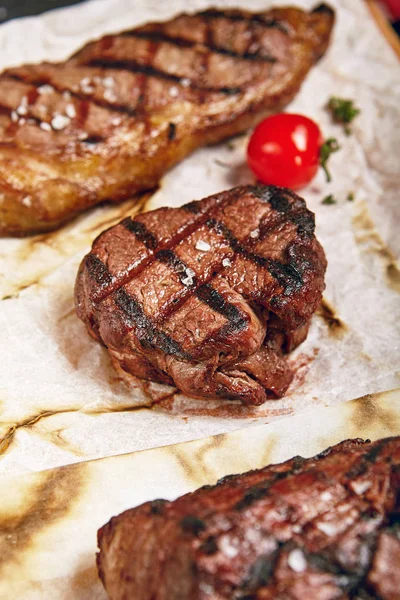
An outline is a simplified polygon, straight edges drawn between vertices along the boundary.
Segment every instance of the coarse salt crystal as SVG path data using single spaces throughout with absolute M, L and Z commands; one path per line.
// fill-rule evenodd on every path
M 353 490 L 357 495 L 361 495 L 369 489 L 371 488 L 372 484 L 370 481 L 364 481 L 355 481 L 351 482 L 351 486 Z
M 206 242 L 202 240 L 198 240 L 195 246 L 196 249 L 200 251 L 206 252 L 210 250 L 211 248 L 211 246 Z
M 116 101 L 117 100 L 117 96 L 116 95 L 112 90 L 107 88 L 104 92 L 103 96 L 105 100 L 112 103 Z
M 93 86 L 87 85 L 81 85 L 81 89 L 84 94 L 89 94 L 93 93 L 94 89 Z
M 225 556 L 229 558 L 233 558 L 237 556 L 239 552 L 238 548 L 232 544 L 230 540 L 226 537 L 225 536 L 220 539 L 219 544 L 218 544 L 220 549 Z
M 19 118 L 18 125 L 22 126 L 25 125 L 26 121 L 26 119 L 25 118 L 21 118 L 20 120 Z
M 199 589 L 205 594 L 209 596 L 213 594 L 214 592 L 214 587 L 204 582 L 200 581 L 199 584 Z
M 82 141 L 86 140 L 89 136 L 90 135 L 86 132 L 83 132 L 79 134 L 78 139 Z
M 224 258 L 222 262 L 222 265 L 225 267 L 230 267 L 232 264 L 230 259 L 228 258 Z
M 80 81 L 80 85 L 82 86 L 86 86 L 90 85 L 91 81 L 91 78 L 86 76 Z
M 113 77 L 109 76 L 104 78 L 103 78 L 102 82 L 104 86 L 105 87 L 109 88 L 114 86 L 115 85 L 115 81 Z
M 41 122 L 40 124 L 40 128 L 45 131 L 51 131 L 52 129 L 51 125 L 49 123 L 45 122 Z
M 250 237 L 254 239 L 258 237 L 259 235 L 259 229 L 255 229 L 250 232 Z
M 63 92 L 63 98 L 66 100 L 70 100 L 71 98 L 71 93 L 67 90 Z
M 17 122 L 19 117 L 18 116 L 17 112 L 16 111 L 12 111 L 10 116 L 12 121 L 12 122 L 16 123 Z
M 111 120 L 111 124 L 114 126 L 118 126 L 120 125 L 122 121 L 121 117 L 115 117 Z
M 69 117 L 62 115 L 55 115 L 52 120 L 51 123 L 52 128 L 56 130 L 61 130 L 68 126 L 70 122 L 70 121 Z
M 326 490 L 327 491 L 322 492 L 320 497 L 322 501 L 327 502 L 325 501 L 329 501 L 332 497 L 332 493 Z
M 180 84 L 184 87 L 189 87 L 191 84 L 191 80 L 188 78 L 183 78 L 180 80 Z
M 16 109 L 16 111 L 18 114 L 19 115 L 25 115 L 29 112 L 28 111 L 26 107 L 27 106 L 21 105 Z
M 32 200 L 31 196 L 27 195 L 29 196 L 25 196 L 21 201 L 21 203 L 25 206 L 30 207 L 32 204 Z
M 188 267 L 187 269 L 186 267 L 186 273 L 188 277 L 192 277 L 192 279 L 195 275 L 195 271 L 192 269 Z
M 66 105 L 65 111 L 66 115 L 71 119 L 74 119 L 76 116 L 76 110 L 74 104 L 71 103 Z
M 322 523 L 317 523 L 317 528 L 328 536 L 332 536 L 336 534 L 337 532 L 337 526 L 334 524 L 327 522 L 320 522 Z
M 307 567 L 307 562 L 303 552 L 300 548 L 295 548 L 289 553 L 288 558 L 288 565 L 294 572 L 299 573 L 304 571 Z
M 40 86 L 37 90 L 39 94 L 49 94 L 54 92 L 54 88 L 50 85 L 45 84 L 45 85 Z
M 169 95 L 172 97 L 177 97 L 179 95 L 179 91 L 178 87 L 174 86 L 169 88 Z
M 190 286 L 194 283 L 193 278 L 188 276 L 188 277 L 182 279 L 181 281 L 183 285 L 188 286 Z

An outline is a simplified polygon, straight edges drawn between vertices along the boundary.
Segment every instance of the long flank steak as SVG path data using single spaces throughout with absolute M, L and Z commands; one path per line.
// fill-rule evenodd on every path
M 207 486 L 174 501 L 156 500 L 127 511 L 109 521 L 98 533 L 99 553 L 97 558 L 99 574 L 111 600 L 323 600 L 398 600 L 400 594 L 400 437 L 364 443 L 361 439 L 345 441 L 310 459 L 295 457 L 287 462 L 223 479 L 214 486 Z
M 179 208 L 163 208 L 126 219 L 103 233 L 95 240 L 91 251 L 82 262 L 76 282 L 76 303 L 78 315 L 85 323 L 91 335 L 107 347 L 115 367 L 127 380 L 132 376 L 174 386 L 189 396 L 237 399 L 248 405 L 260 405 L 270 397 L 282 397 L 291 382 L 293 374 L 285 355 L 305 339 L 312 315 L 321 300 L 326 262 L 324 253 L 314 234 L 314 215 L 306 207 L 305 202 L 290 190 L 269 186 L 240 186 Z
M 309 13 L 295 8 L 276 8 L 263 13 L 211 9 L 192 15 L 182 14 L 165 23 L 151 23 L 117 35 L 110 35 L 89 44 L 65 62 L 30 65 L 8 69 L 0 77 L 0 234 L 23 234 L 53 228 L 90 206 L 105 200 L 118 201 L 155 186 L 165 171 L 199 146 L 216 142 L 243 131 L 268 114 L 278 111 L 294 97 L 309 70 L 327 48 L 334 19 L 333 11 L 324 4 Z

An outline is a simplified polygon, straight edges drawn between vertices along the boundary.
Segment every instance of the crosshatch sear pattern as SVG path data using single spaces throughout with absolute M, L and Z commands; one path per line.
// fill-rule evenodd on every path
M 324 252 L 314 235 L 314 215 L 307 209 L 304 201 L 291 191 L 271 186 L 240 186 L 180 208 L 164 208 L 124 220 L 99 236 L 81 265 L 76 286 L 76 301 L 78 314 L 94 337 L 106 344 L 116 368 L 129 379 L 129 373 L 141 378 L 174 385 L 190 396 L 239 399 L 246 404 L 261 404 L 269 397 L 282 397 L 294 376 L 284 356 L 305 339 L 311 317 L 321 299 L 326 263 Z
M 53 228 L 86 208 L 104 200 L 120 200 L 155 186 L 166 170 L 200 145 L 216 142 L 245 130 L 267 114 L 279 110 L 293 98 L 309 70 L 327 48 L 333 23 L 333 11 L 324 4 L 310 13 L 294 8 L 273 9 L 264 13 L 213 9 L 192 15 L 182 14 L 165 23 L 152 23 L 118 35 L 109 35 L 89 44 L 64 63 L 45 63 L 9 69 L 0 76 L 0 233 L 26 233 Z

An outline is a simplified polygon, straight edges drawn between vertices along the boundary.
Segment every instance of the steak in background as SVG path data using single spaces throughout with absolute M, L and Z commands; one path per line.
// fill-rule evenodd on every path
M 280 110 L 293 99 L 309 70 L 327 48 L 334 19 L 333 10 L 324 4 L 308 13 L 296 8 L 277 8 L 261 13 L 233 10 L 210 9 L 193 15 L 182 14 L 165 23 L 151 23 L 117 35 L 108 35 L 87 45 L 67 61 L 60 63 L 44 63 L 7 69 L 0 75 L 0 234 L 22 234 L 54 228 L 86 208 L 105 200 L 120 201 L 140 191 L 152 189 L 168 169 L 198 147 L 217 142 L 247 129 L 269 114 Z
M 307 209 L 305 201 L 289 190 L 271 186 L 241 186 L 177 208 L 164 208 L 126 219 L 103 233 L 95 241 L 91 251 L 83 260 L 77 277 L 75 297 L 78 316 L 84 321 L 91 335 L 107 347 L 115 368 L 126 380 L 133 376 L 175 386 L 188 396 L 235 399 L 251 406 L 284 395 L 294 375 L 284 355 L 305 339 L 311 318 L 321 299 L 326 265 L 325 255 L 314 234 L 314 215 Z
M 109 521 L 98 533 L 99 552 L 97 559 L 99 574 L 111 600 L 133 599 L 138 600 L 313 600 L 365 599 L 395 600 L 400 597 L 400 440 L 397 436 L 370 443 L 358 439 L 343 442 L 310 459 L 295 457 L 287 462 L 223 479 L 214 486 L 207 486 L 174 501 L 156 500 L 127 511 Z

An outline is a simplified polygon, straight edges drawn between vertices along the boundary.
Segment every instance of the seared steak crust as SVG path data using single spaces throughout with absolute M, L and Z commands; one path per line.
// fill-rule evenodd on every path
M 400 587 L 400 437 L 369 443 L 358 439 L 345 441 L 310 459 L 295 457 L 287 462 L 243 474 L 224 478 L 214 486 L 207 486 L 171 502 L 160 500 L 146 503 L 111 519 L 98 533 L 99 552 L 97 559 L 99 574 L 111 600 L 131 598 L 138 600 L 326 600 L 379 598 L 383 600 L 398 600 Z
M 64 63 L 45 63 L 9 69 L 0 76 L 0 233 L 20 234 L 52 228 L 89 206 L 104 200 L 121 200 L 139 191 L 154 187 L 165 171 L 199 146 L 216 142 L 245 130 L 267 114 L 279 110 L 293 98 L 311 66 L 324 52 L 328 44 L 333 21 L 333 10 L 323 5 L 309 14 L 295 8 L 275 9 L 258 14 L 236 10 L 209 10 L 194 15 L 182 14 L 165 23 L 152 23 L 118 35 L 110 35 L 89 44 Z
M 80 266 L 76 286 L 76 304 L 78 316 L 85 322 L 91 335 L 106 345 L 117 370 L 127 378 L 132 374 L 140 378 L 171 384 L 190 396 L 238 399 L 247 404 L 260 405 L 269 397 L 278 397 L 284 394 L 292 379 L 292 372 L 283 355 L 306 338 L 310 318 L 321 300 L 326 264 L 324 253 L 314 234 L 314 216 L 306 207 L 305 202 L 290 190 L 269 186 L 250 186 L 240 186 L 179 208 L 164 208 L 124 220 L 99 236 Z

